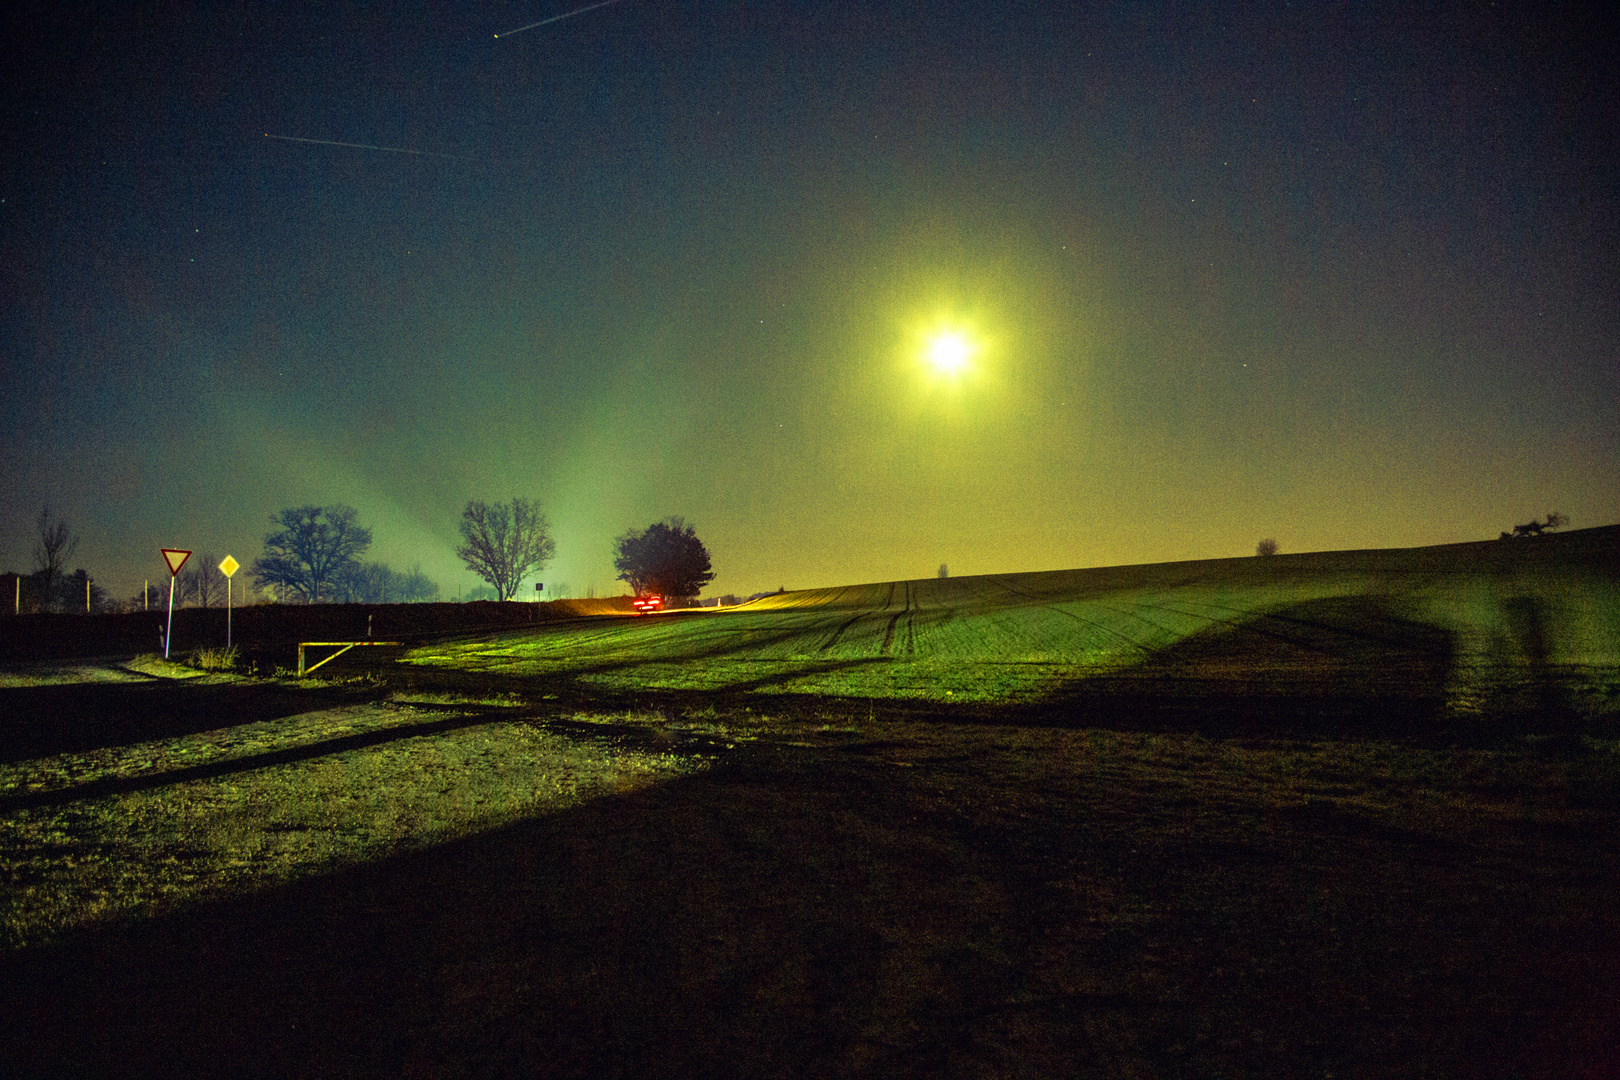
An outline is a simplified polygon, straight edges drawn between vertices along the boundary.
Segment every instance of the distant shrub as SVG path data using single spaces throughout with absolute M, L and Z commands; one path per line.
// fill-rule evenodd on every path
M 1277 540 L 1268 538 L 1260 540 L 1256 547 L 1256 556 L 1271 556 L 1277 554 L 1279 550 Z
M 1547 519 L 1544 523 L 1534 519 L 1528 523 L 1515 526 L 1511 534 L 1505 532 L 1501 534 L 1501 540 L 1542 535 L 1544 531 L 1557 529 L 1567 525 L 1569 521 L 1568 517 L 1560 512 L 1555 511 L 1547 514 Z

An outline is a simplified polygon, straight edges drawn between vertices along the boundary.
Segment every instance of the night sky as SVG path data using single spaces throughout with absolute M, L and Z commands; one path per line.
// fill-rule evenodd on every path
M 281 507 L 347 502 L 376 533 L 370 558 L 421 568 L 452 597 L 478 583 L 452 553 L 467 499 L 540 498 L 558 546 L 546 583 L 614 594 L 613 537 L 672 514 L 685 515 L 714 556 L 712 595 L 918 577 L 1248 555 L 1263 536 L 1290 552 L 1480 540 L 1556 508 L 1580 527 L 1620 522 L 1620 222 L 1613 40 L 1606 24 L 1525 4 L 704 3 L 624 0 L 520 33 L 496 36 L 584 3 L 249 3 L 13 4 L 5 17 L 0 249 L 5 481 L 0 487 L 0 569 L 30 570 L 34 518 L 48 500 L 84 538 L 73 560 L 120 598 L 165 575 L 158 548 L 178 545 L 251 561 Z M 939 374 L 922 359 L 937 332 L 957 333 L 974 351 L 964 372 Z

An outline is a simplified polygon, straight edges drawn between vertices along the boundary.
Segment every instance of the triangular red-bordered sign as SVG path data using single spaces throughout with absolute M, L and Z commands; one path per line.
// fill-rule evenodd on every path
M 192 553 L 190 550 L 164 548 L 160 549 L 165 560 L 169 567 L 172 576 L 177 575 L 181 568 Z

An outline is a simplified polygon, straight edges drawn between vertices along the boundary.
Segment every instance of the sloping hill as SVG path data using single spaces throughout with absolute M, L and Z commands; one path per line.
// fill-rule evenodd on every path
M 1051 702 L 1100 679 L 1207 686 L 1213 681 L 1250 694 L 1306 685 L 1342 697 L 1360 684 L 1392 681 L 1452 712 L 1534 707 L 1554 700 L 1584 710 L 1612 708 L 1620 662 L 1620 526 L 1527 540 L 878 583 L 779 594 L 739 607 L 545 627 L 412 653 L 410 661 L 521 675 L 558 677 L 606 688 L 810 693 L 836 696 L 994 702 Z

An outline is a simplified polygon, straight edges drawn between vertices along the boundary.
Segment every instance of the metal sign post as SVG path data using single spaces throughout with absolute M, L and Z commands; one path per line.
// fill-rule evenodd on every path
M 164 659 L 169 659 L 172 631 L 172 620 L 175 585 L 175 579 L 182 566 L 192 553 L 190 550 L 164 548 L 160 550 L 169 568 L 171 575 L 171 587 L 170 591 L 167 627 L 164 638 Z
M 219 569 L 227 578 L 227 649 L 231 648 L 231 622 L 232 614 L 231 591 L 231 580 L 240 565 L 232 556 L 228 555 L 219 563 Z

